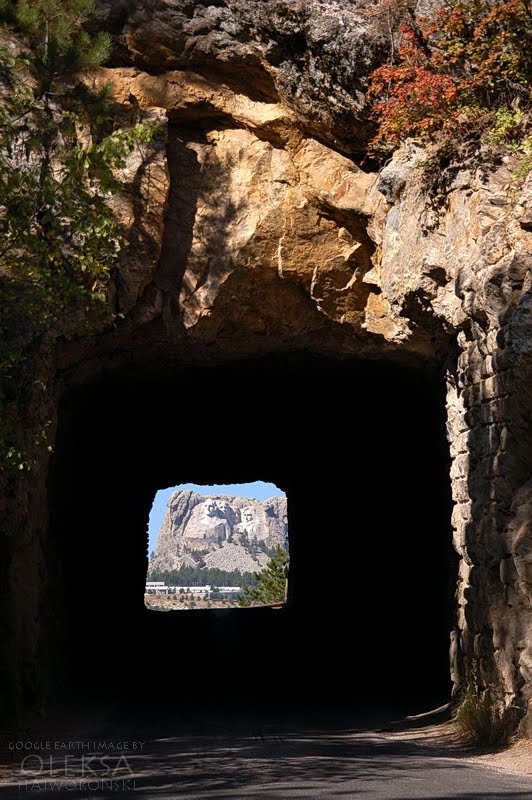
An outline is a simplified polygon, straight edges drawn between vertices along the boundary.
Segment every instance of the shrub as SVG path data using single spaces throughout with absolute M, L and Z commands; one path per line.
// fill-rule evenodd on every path
M 516 148 L 519 155 L 521 156 L 520 161 L 514 172 L 515 178 L 525 178 L 532 170 L 532 135 L 525 138 Z
M 489 0 L 448 0 L 444 7 L 430 17 L 402 27 L 402 39 L 397 55 L 397 63 L 386 64 L 375 70 L 371 78 L 369 97 L 373 105 L 373 117 L 378 125 L 377 134 L 370 144 L 370 152 L 382 158 L 407 137 L 427 139 L 438 131 L 450 137 L 467 132 L 471 125 L 481 120 L 485 128 L 515 125 L 520 108 L 531 101 L 530 78 L 532 67 L 532 51 L 529 45 L 532 28 L 529 0 L 510 0 L 494 3 Z M 505 112 L 515 115 L 504 120 Z
M 511 730 L 507 716 L 498 707 L 495 701 L 492 690 L 489 688 L 481 692 L 470 685 L 464 692 L 454 715 L 455 726 L 467 744 L 479 747 L 491 747 L 505 744 L 510 736 Z
M 489 135 L 489 139 L 496 144 L 511 143 L 519 136 L 520 130 L 523 123 L 524 114 L 520 109 L 512 110 L 505 108 L 498 108 L 494 114 L 494 120 Z

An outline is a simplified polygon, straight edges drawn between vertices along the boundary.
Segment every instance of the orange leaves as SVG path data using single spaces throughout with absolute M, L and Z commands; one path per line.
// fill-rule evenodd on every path
M 382 98 L 374 104 L 374 113 L 380 124 L 379 139 L 394 146 L 406 137 L 429 133 L 441 126 L 449 112 L 457 102 L 458 90 L 453 80 L 448 76 L 435 73 L 423 66 L 403 66 L 390 73 L 391 68 L 381 69 L 380 74 L 375 77 L 375 84 Z
M 437 131 L 453 131 L 467 120 L 484 115 L 488 109 L 531 100 L 530 79 L 532 68 L 532 23 L 526 0 L 507 0 L 494 5 L 488 0 L 449 0 L 446 6 L 431 17 L 422 20 L 416 25 L 402 27 L 397 63 L 380 66 L 372 75 L 369 98 L 373 105 L 373 117 L 378 125 L 378 133 L 370 144 L 370 151 L 383 157 L 408 136 L 426 138 Z

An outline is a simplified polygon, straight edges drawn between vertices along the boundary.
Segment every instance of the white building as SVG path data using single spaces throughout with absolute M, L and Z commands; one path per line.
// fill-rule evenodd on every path
M 203 597 L 206 593 L 210 595 L 213 590 L 213 586 L 209 585 L 199 586 L 168 586 L 163 582 L 146 582 L 145 593 L 162 594 L 191 594 L 195 597 Z M 243 588 L 236 586 L 220 586 L 214 588 L 218 593 L 229 597 L 241 592 Z
M 164 582 L 146 582 L 145 589 L 146 594 L 150 593 L 159 594 L 168 594 L 168 588 Z

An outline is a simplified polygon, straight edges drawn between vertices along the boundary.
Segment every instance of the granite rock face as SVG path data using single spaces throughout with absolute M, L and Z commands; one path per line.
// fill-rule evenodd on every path
M 273 497 L 266 501 L 225 495 L 203 496 L 189 490 L 177 490 L 169 499 L 165 518 L 162 525 L 154 556 L 149 565 L 149 573 L 177 569 L 181 566 L 200 566 L 213 567 L 229 571 L 253 572 L 263 568 L 277 546 L 287 547 L 287 510 L 285 497 Z
M 122 60 L 150 73 L 183 70 L 213 75 L 244 94 L 270 102 L 288 102 L 303 125 L 315 133 L 319 133 L 347 152 L 362 149 L 369 127 L 364 112 L 368 76 L 386 50 L 387 42 L 384 30 L 378 30 L 365 2 L 346 0 L 232 0 L 198 3 L 193 0 L 151 0 L 127 4 L 113 1 L 101 3 L 102 16 L 110 21 L 119 39 Z
M 384 203 L 382 195 L 375 190 L 376 176 L 365 173 L 351 161 L 298 130 L 293 110 L 279 103 L 256 101 L 193 73 L 173 72 L 158 77 L 130 69 L 103 70 L 95 80 L 96 85 L 113 84 L 117 99 L 126 105 L 130 96 L 152 114 L 168 114 L 168 202 L 158 264 L 153 271 L 153 260 L 146 257 L 144 275 L 134 274 L 139 291 L 150 287 L 133 313 L 145 322 L 163 313 L 167 319 L 177 306 L 182 323 L 195 341 L 214 342 L 239 330 L 246 344 L 254 336 L 297 337 L 303 332 L 324 342 L 354 333 L 363 334 L 365 309 L 372 288 L 363 276 L 370 270 L 375 249 L 368 227 Z M 189 126 L 198 125 L 203 131 L 200 138 L 181 126 L 181 113 Z M 119 291 L 121 306 L 132 305 L 133 294 Z M 283 304 L 291 308 L 291 314 L 278 314 Z M 128 268 L 122 283 L 131 286 Z M 346 347 L 356 351 L 358 344 L 345 342 Z M 223 315 L 214 310 L 224 308 Z

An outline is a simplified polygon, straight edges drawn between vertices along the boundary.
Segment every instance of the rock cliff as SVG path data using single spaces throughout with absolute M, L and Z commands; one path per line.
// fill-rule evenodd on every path
M 205 497 L 188 490 L 177 490 L 169 499 L 166 514 L 161 528 L 154 555 L 149 566 L 149 574 L 157 572 L 177 569 L 182 566 L 210 567 L 230 571 L 253 572 L 263 568 L 277 546 L 287 547 L 287 514 L 285 497 L 273 497 L 263 502 L 254 499 L 221 495 Z
M 182 71 L 202 74 L 257 102 L 282 104 L 290 107 L 295 119 L 347 152 L 362 150 L 369 129 L 364 109 L 368 75 L 388 47 L 384 32 L 379 30 L 365 2 L 346 0 L 268 0 L 258 3 L 247 0 L 228 0 L 222 3 L 198 3 L 193 0 L 148 0 L 131 4 L 107 0 L 100 4 L 102 16 L 119 39 L 117 58 L 150 74 Z

